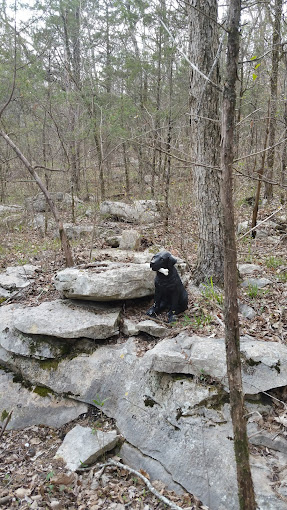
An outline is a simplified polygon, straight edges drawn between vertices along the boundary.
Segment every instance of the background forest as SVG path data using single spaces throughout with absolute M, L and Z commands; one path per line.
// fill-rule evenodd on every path
M 83 199 L 94 197 L 96 203 L 108 198 L 146 198 L 167 199 L 173 213 L 179 212 L 186 219 L 186 209 L 193 201 L 193 159 L 191 147 L 190 110 L 190 47 L 192 11 L 187 1 L 170 2 L 163 0 L 157 2 L 133 1 L 64 1 L 17 3 L 14 8 L 2 0 L 1 12 L 0 83 L 3 112 L 1 120 L 2 127 L 37 171 L 50 191 L 71 191 Z M 274 2 L 243 2 L 236 124 L 235 198 L 242 197 L 241 188 L 248 187 L 248 196 L 255 194 L 257 171 L 261 172 L 263 148 L 275 145 L 265 160 L 265 171 L 269 180 L 283 190 L 287 154 L 286 137 L 287 110 L 286 89 L 286 25 L 282 0 Z M 13 151 L 1 137 L 0 202 L 15 203 L 38 191 Z M 220 40 L 223 48 L 220 54 L 221 83 L 228 71 L 225 67 L 225 46 L 227 34 L 224 29 L 225 5 L 220 10 Z M 272 197 L 272 187 L 265 182 L 265 196 Z

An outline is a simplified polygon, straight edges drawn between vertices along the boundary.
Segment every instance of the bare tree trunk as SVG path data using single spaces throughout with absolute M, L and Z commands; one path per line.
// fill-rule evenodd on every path
M 205 82 L 199 74 L 191 69 L 190 74 L 191 131 L 193 155 L 196 161 L 204 165 L 195 165 L 194 173 L 198 207 L 198 218 L 199 236 L 197 262 L 194 277 L 195 281 L 199 283 L 211 277 L 216 281 L 222 283 L 224 278 L 223 263 L 223 248 L 222 209 L 220 197 L 221 179 L 219 168 L 220 160 L 219 90 L 209 83 Z M 207 76 L 212 71 L 210 78 L 216 85 L 220 81 L 218 61 L 218 49 L 219 45 L 217 25 L 215 21 L 217 17 L 217 0 L 212 0 L 205 2 L 198 0 L 190 0 L 189 4 L 190 48 L 190 60 Z
M 284 82 L 284 87 L 283 91 L 284 97 L 284 113 L 283 115 L 285 132 L 285 136 L 286 138 L 287 128 L 287 100 L 286 96 L 287 92 L 287 54 L 286 49 L 283 54 L 284 60 L 285 69 Z M 281 179 L 281 183 L 284 187 L 286 179 L 287 157 L 287 144 L 285 140 L 282 153 Z M 284 195 L 282 190 L 281 195 L 281 199 L 284 200 Z
M 61 244 L 64 254 L 66 261 L 66 266 L 70 267 L 74 265 L 73 259 L 69 242 L 64 228 L 63 223 L 60 217 L 57 209 L 52 199 L 50 194 L 44 185 L 42 181 L 32 166 L 19 149 L 10 138 L 8 135 L 1 130 L 0 135 L 4 138 L 8 145 L 12 148 L 24 165 L 28 170 L 40 188 L 44 195 L 48 203 L 52 213 L 58 226 Z
M 224 242 L 224 278 L 225 300 L 225 334 L 227 366 L 229 385 L 231 414 L 233 426 L 235 458 L 237 469 L 237 474 L 239 505 L 241 510 L 256 510 L 256 505 L 249 460 L 249 452 L 244 403 L 244 398 L 242 386 L 240 348 L 237 294 L 237 277 L 236 248 L 234 222 L 234 214 L 232 184 L 232 168 L 234 156 L 234 127 L 236 96 L 237 67 L 239 50 L 239 28 L 241 5 L 241 0 L 230 0 L 228 20 L 228 40 L 226 68 L 228 72 L 224 83 L 222 117 L 222 141 L 221 160 L 223 176 L 222 198 L 223 208 Z
M 168 229 L 169 209 L 169 194 L 170 188 L 171 166 L 171 151 L 172 129 L 172 107 L 173 85 L 173 58 L 170 62 L 169 85 L 169 116 L 168 121 L 167 146 L 167 165 L 165 179 L 165 215 L 164 220 L 165 228 Z
M 270 98 L 271 102 L 270 107 L 270 125 L 269 144 L 272 148 L 275 142 L 276 126 L 277 95 L 278 81 L 279 53 L 280 36 L 281 28 L 282 4 L 282 0 L 275 0 L 275 10 L 273 30 L 272 51 L 272 65 L 270 85 Z M 267 170 L 266 177 L 271 181 L 273 177 L 273 173 L 275 154 L 275 148 L 273 148 L 268 151 L 267 160 Z M 264 195 L 267 200 L 271 199 L 273 195 L 273 185 L 269 182 L 265 182 L 265 190 Z
M 268 102 L 268 107 L 267 120 L 265 137 L 264 146 L 264 150 L 262 154 L 261 165 L 258 171 L 258 178 L 257 189 L 255 199 L 255 200 L 252 217 L 252 223 L 251 228 L 253 229 L 251 234 L 254 239 L 256 236 L 256 231 L 255 227 L 257 223 L 257 216 L 259 207 L 259 203 L 261 187 L 264 170 L 266 154 L 266 150 L 267 146 L 269 133 L 270 115 L 270 99 Z

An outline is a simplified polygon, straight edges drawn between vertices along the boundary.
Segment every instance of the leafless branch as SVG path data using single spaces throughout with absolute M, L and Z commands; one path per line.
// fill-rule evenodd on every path
M 261 150 L 241 157 L 234 160 L 234 163 L 247 159 L 251 157 L 256 156 L 270 150 L 272 150 L 279 145 L 287 141 L 287 138 L 284 138 L 284 139 L 280 141 L 273 145 Z
M 240 236 L 238 240 L 241 240 L 243 238 L 251 232 L 259 227 L 264 223 L 283 209 L 283 206 L 282 206 L 266 218 L 260 222 L 254 227 L 250 229 L 245 233 L 241 236 Z
M 192 63 L 186 54 L 177 46 L 178 50 L 187 62 L 192 68 L 197 73 L 210 83 L 217 89 L 221 92 L 222 92 L 222 90 L 220 86 L 208 78 L 205 74 L 200 71 L 196 65 Z M 159 17 L 159 20 L 162 25 L 168 33 L 172 40 L 173 40 L 174 44 L 176 44 L 176 42 L 172 34 L 169 29 L 161 19 Z

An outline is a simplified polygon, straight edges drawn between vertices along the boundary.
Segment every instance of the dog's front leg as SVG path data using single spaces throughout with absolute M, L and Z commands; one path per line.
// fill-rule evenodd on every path
M 156 283 L 155 288 L 154 304 L 153 305 L 146 313 L 148 316 L 153 317 L 157 316 L 160 311 L 160 306 L 161 292 L 159 288 Z
M 179 294 L 178 292 L 174 292 L 172 296 L 171 303 L 171 305 L 168 312 L 168 323 L 171 323 L 176 322 L 177 318 L 176 315 L 176 311 L 178 306 Z

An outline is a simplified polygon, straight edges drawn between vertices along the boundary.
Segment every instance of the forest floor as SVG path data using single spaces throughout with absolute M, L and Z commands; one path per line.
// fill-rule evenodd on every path
M 6 430 L 0 440 L 0 507 L 5 510 L 10 508 L 33 509 L 123 510 L 127 508 L 138 510 L 162 510 L 168 507 L 149 491 L 141 479 L 123 469 L 108 466 L 103 468 L 98 464 L 91 469 L 80 473 L 69 474 L 60 461 L 53 458 L 65 435 L 76 424 L 93 426 L 101 422 L 103 430 L 113 428 L 113 422 L 93 407 L 88 413 L 58 430 L 44 426 L 36 426 L 21 430 Z M 252 320 L 240 317 L 241 335 L 248 334 L 260 339 L 287 344 L 287 262 L 286 255 L 287 227 L 284 207 L 271 219 L 280 226 L 268 225 L 265 237 L 238 236 L 238 262 L 258 264 L 263 269 L 258 276 L 268 278 L 272 283 L 262 289 L 254 287 L 238 288 L 239 299 L 257 312 Z M 52 282 L 55 272 L 64 267 L 64 260 L 59 248 L 59 243 L 50 237 L 43 238 L 37 231 L 26 228 L 8 230 L 2 226 L 1 231 L 2 242 L 0 248 L 0 270 L 25 263 L 37 264 L 41 268 L 33 284 L 24 292 L 15 297 L 13 301 L 33 305 L 58 297 Z M 205 284 L 199 293 L 189 295 L 189 308 L 174 327 L 170 326 L 171 334 L 184 330 L 189 334 L 218 337 L 223 337 L 223 293 L 210 282 Z M 143 247 L 154 244 L 165 248 L 184 259 L 191 269 L 195 266 L 197 237 L 194 211 L 185 209 L 174 214 L 167 233 L 163 226 L 144 230 Z M 161 482 L 154 482 L 156 489 L 181 508 L 198 509 L 206 508 L 190 494 L 179 496 L 166 490 Z M 90 246 L 88 241 L 73 244 L 73 251 L 76 264 L 88 263 L 91 247 L 103 247 L 103 241 L 99 239 Z M 274 400 L 273 417 L 268 417 L 269 427 L 282 428 L 282 423 L 274 422 L 274 418 L 284 410 L 287 395 L 282 392 L 278 401 Z M 236 209 L 237 221 L 251 220 L 252 207 L 243 201 Z M 280 208 L 279 202 L 274 202 L 260 210 L 259 222 Z M 141 319 L 145 318 L 146 305 L 131 305 L 125 313 L 136 315 Z M 151 346 L 146 341 L 143 350 Z M 188 222 L 185 218 L 194 218 Z M 122 224 L 121 228 L 129 228 Z

